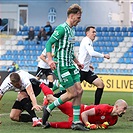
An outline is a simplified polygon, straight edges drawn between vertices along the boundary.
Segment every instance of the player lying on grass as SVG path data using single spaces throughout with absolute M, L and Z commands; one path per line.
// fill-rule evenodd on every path
M 37 104 L 36 95 L 37 97 L 40 93 L 41 92 L 40 83 L 37 79 L 36 81 L 36 77 L 27 72 L 23 71 L 24 70 L 20 70 L 16 72 L 14 72 L 12 73 L 7 76 L 3 82 L 0 87 L 0 100 L 1 100 L 4 94 L 8 91 L 14 91 L 18 92 L 17 98 L 11 110 L 10 115 L 11 120 L 15 121 L 28 122 L 32 122 L 33 120 L 33 127 L 38 126 L 42 124 L 36 115 L 34 109 L 39 110 L 43 109 L 41 108 L 43 107 Z M 25 109 L 29 114 L 22 114 L 22 113 Z M 45 87 L 47 86 L 45 85 L 44 85 Z
M 112 126 L 116 124 L 118 119 L 118 117 L 122 117 L 123 113 L 124 115 L 126 111 L 128 105 L 127 105 L 126 101 L 120 99 L 115 102 L 114 106 L 108 105 L 108 104 L 90 105 L 89 106 L 87 105 L 81 104 L 81 108 L 80 117 L 81 121 L 83 122 L 86 127 L 87 128 L 94 129 L 98 129 L 98 128 L 102 129 L 106 129 L 109 127 L 107 126 Z M 44 128 L 52 127 L 55 128 L 71 128 L 72 120 L 73 120 L 73 116 L 72 103 L 70 102 L 66 102 L 58 107 L 64 114 L 68 115 L 68 121 L 56 122 L 47 122 L 46 126 Z M 44 88 L 42 83 L 41 87 L 43 92 L 46 96 L 50 103 L 53 100 L 57 98 L 54 97 L 53 99 L 53 92 L 49 89 L 44 89 L 46 88 L 44 85 Z M 52 100 L 51 99 L 52 97 Z

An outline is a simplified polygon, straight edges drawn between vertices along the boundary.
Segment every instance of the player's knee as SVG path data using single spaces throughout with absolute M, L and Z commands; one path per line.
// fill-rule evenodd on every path
M 66 98 L 70 100 L 74 98 L 79 94 L 76 92 L 72 93 L 70 93 L 66 96 L 68 97 Z
M 19 116 L 17 116 L 10 114 L 10 119 L 13 121 L 19 121 Z
M 101 87 L 99 88 L 104 88 L 104 84 L 105 83 L 101 82 Z
M 104 88 L 104 83 L 103 82 L 99 82 L 96 86 L 98 88 Z
M 78 95 L 82 95 L 83 93 L 83 89 L 82 88 L 78 90 Z

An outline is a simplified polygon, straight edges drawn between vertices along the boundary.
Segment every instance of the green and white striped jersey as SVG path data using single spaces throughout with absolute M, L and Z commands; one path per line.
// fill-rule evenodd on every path
M 75 42 L 75 38 L 74 36 L 75 32 L 73 28 L 70 28 L 68 24 L 66 22 L 62 24 L 57 27 L 52 35 L 48 41 L 46 45 L 46 50 L 47 52 L 51 52 L 51 45 L 53 44 L 55 45 L 54 60 L 59 63 L 57 64 L 60 66 L 69 66 L 73 65 L 73 59 L 75 58 L 74 53 L 73 47 Z

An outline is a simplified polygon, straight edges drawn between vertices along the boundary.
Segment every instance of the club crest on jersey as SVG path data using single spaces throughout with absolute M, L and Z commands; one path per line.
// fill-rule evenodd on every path
M 102 121 L 104 118 L 105 120 L 105 116 L 101 116 Z

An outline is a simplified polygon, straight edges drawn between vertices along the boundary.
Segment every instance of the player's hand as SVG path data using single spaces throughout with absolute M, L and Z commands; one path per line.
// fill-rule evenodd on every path
M 47 62 L 49 63 L 48 64 L 52 70 L 55 70 L 56 68 L 56 64 L 58 63 L 52 60 L 51 60 Z
M 104 123 L 98 126 L 98 128 L 103 129 L 107 129 L 109 125 L 109 123 L 108 122 L 104 122 Z
M 91 65 L 89 65 L 89 68 L 92 70 L 90 71 L 94 71 L 94 67 Z
M 80 63 L 77 63 L 77 65 L 79 69 L 83 69 L 84 65 Z
M 87 128 L 94 130 L 97 129 L 97 125 L 95 124 L 90 124 L 89 122 L 85 122 L 87 123 L 85 124 Z
M 90 129 L 95 130 L 98 128 L 96 124 L 90 124 Z
M 104 58 L 109 59 L 110 59 L 110 55 L 109 54 L 105 54 L 104 57 Z
M 36 109 L 38 111 L 42 110 L 42 106 L 41 106 L 37 104 L 38 105 L 34 105 L 32 108 L 32 110 Z

